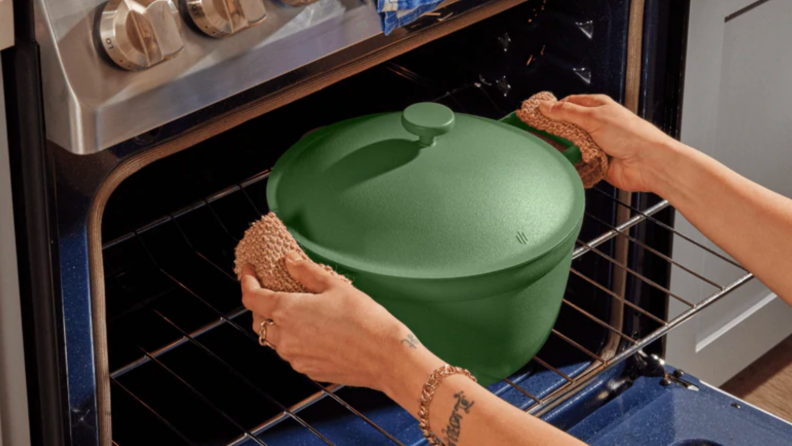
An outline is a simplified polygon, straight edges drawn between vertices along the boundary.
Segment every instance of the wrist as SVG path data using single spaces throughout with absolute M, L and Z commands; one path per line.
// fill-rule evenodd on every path
M 674 188 L 677 182 L 675 178 L 678 174 L 691 148 L 676 140 L 670 138 L 658 145 L 655 150 L 651 150 L 649 159 L 647 160 L 649 179 L 648 183 L 650 191 L 666 199 L 672 197 L 674 193 Z
M 423 386 L 430 375 L 434 370 L 446 364 L 422 345 L 417 345 L 414 349 L 404 344 L 400 344 L 397 348 L 396 354 L 392 355 L 391 367 L 388 373 L 383 375 L 386 379 L 380 388 L 386 395 L 399 404 L 415 416 L 417 412 Z

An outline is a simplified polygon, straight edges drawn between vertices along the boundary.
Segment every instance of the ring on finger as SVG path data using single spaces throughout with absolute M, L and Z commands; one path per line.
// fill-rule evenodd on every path
M 259 344 L 262 346 L 269 347 L 276 351 L 276 346 L 267 340 L 268 328 L 275 325 L 275 322 L 271 319 L 266 319 L 259 324 Z

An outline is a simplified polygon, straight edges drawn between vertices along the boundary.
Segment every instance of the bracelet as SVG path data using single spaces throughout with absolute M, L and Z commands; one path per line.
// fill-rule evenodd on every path
M 418 413 L 419 417 L 419 425 L 424 437 L 429 445 L 434 446 L 442 445 L 438 438 L 432 432 L 429 426 L 429 406 L 434 396 L 436 390 L 445 378 L 457 374 L 461 374 L 477 382 L 477 379 L 467 370 L 460 367 L 456 367 L 445 364 L 432 372 L 423 387 L 419 409 Z

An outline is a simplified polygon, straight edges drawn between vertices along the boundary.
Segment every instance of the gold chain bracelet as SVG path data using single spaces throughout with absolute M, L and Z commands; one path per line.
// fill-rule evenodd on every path
M 477 382 L 476 378 L 467 370 L 460 367 L 456 367 L 445 364 L 432 372 L 423 387 L 419 409 L 418 413 L 419 417 L 419 426 L 429 445 L 434 446 L 442 445 L 437 436 L 432 433 L 429 424 L 430 415 L 429 406 L 433 399 L 435 392 L 444 379 L 455 374 L 461 374 Z

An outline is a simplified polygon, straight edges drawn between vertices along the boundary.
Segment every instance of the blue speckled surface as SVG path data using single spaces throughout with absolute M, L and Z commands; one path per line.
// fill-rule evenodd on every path
M 303 410 L 298 411 L 297 415 L 327 438 L 337 444 L 364 445 L 394 445 L 387 437 L 332 399 L 325 397 L 320 401 Z M 417 424 L 412 416 L 381 393 L 369 389 L 357 388 L 344 388 L 336 392 L 338 396 L 374 423 L 382 428 L 404 445 L 416 446 L 425 444 Z M 261 434 L 259 438 L 269 446 L 286 445 L 301 446 L 305 445 L 324 444 L 320 438 L 291 418 L 286 418 Z M 562 377 L 533 362 L 512 376 L 510 380 L 538 397 L 542 397 L 565 382 Z M 532 404 L 533 400 L 507 383 L 502 381 L 487 387 L 494 393 L 523 410 Z M 563 423 L 572 406 L 579 407 L 582 397 L 570 399 L 562 412 L 553 414 L 554 420 Z M 584 370 L 590 363 L 584 362 L 563 366 L 562 370 L 574 377 Z M 611 373 L 606 373 L 588 388 L 601 389 L 600 385 L 614 375 L 622 374 L 622 368 L 618 367 Z
M 730 396 L 711 388 L 686 374 L 685 379 L 699 387 L 699 391 L 689 390 L 677 384 L 662 387 L 660 378 L 638 378 L 630 388 L 570 429 L 570 433 L 593 446 L 747 446 L 751 445 L 774 446 L 792 445 L 792 425 L 754 408 Z M 387 437 L 331 399 L 325 398 L 297 414 L 330 440 L 338 444 L 367 445 L 386 445 L 393 444 Z M 425 444 L 414 420 L 409 414 L 380 393 L 365 389 L 341 389 L 338 395 L 405 445 L 416 446 Z M 324 445 L 320 438 L 289 417 L 260 434 L 259 438 L 268 445 Z M 585 392 L 602 393 L 602 386 L 623 370 L 615 370 L 603 375 L 576 396 L 546 415 L 544 419 L 554 424 L 563 424 L 573 411 L 584 409 L 592 399 Z M 513 393 L 522 394 L 500 383 L 489 388 L 519 406 L 525 407 L 520 397 L 509 397 Z M 532 382 L 543 377 L 542 370 L 528 370 L 511 376 L 512 380 Z M 735 402 L 740 403 L 740 408 L 732 407 Z
M 659 378 L 638 378 L 631 388 L 568 431 L 593 446 L 631 446 L 635 445 L 648 446 L 692 445 L 705 446 L 771 446 L 792 445 L 792 425 L 756 409 L 737 399 L 712 388 L 687 375 L 683 378 L 699 387 L 698 393 L 676 384 L 661 387 Z M 732 403 L 738 403 L 740 407 L 733 407 Z
M 522 389 L 538 398 L 543 398 L 566 382 L 563 377 L 539 364 L 533 361 L 513 375 L 509 379 Z M 504 381 L 489 385 L 488 389 L 508 402 L 523 410 L 532 405 L 534 401 Z M 558 370 L 572 377 L 577 376 L 590 366 L 590 361 L 576 362 L 562 366 L 558 366 Z

